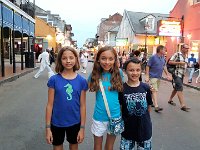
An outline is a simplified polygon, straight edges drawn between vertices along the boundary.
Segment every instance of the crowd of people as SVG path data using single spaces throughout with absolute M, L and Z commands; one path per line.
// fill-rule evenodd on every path
M 155 112 L 159 113 L 164 109 L 158 105 L 158 97 L 160 81 L 164 71 L 168 80 L 172 80 L 173 89 L 168 102 L 171 105 L 176 105 L 172 98 L 177 94 L 180 104 L 180 109 L 187 112 L 190 108 L 186 104 L 183 94 L 183 81 L 185 70 L 188 66 L 191 68 L 196 64 L 196 61 L 191 53 L 191 57 L 187 60 L 186 56 L 189 48 L 185 43 L 181 48 L 180 52 L 175 53 L 170 59 L 169 63 L 177 66 L 174 74 L 171 74 L 167 71 L 165 58 L 166 48 L 160 44 L 156 49 L 156 53 L 147 60 L 147 53 L 142 53 L 138 50 L 133 50 L 129 55 L 124 51 L 122 54 L 117 52 L 113 47 L 107 46 L 100 48 L 95 56 L 93 67 L 87 80 L 77 72 L 82 66 L 82 73 L 86 73 L 88 58 L 88 53 L 84 50 L 77 54 L 76 50 L 68 46 L 61 49 L 57 56 L 57 62 L 55 66 L 55 70 L 56 74 L 50 77 L 47 84 L 48 88 L 48 100 L 46 108 L 46 139 L 47 143 L 52 144 L 54 150 L 63 150 L 63 145 L 65 137 L 69 143 L 69 150 L 78 150 L 78 144 L 83 142 L 86 119 L 86 95 L 87 91 L 94 92 L 96 96 L 91 128 L 91 132 L 94 138 L 93 150 L 102 150 L 104 146 L 105 150 L 113 150 L 114 143 L 117 135 L 111 128 L 113 126 L 110 120 L 119 120 L 121 130 L 117 133 L 121 134 L 120 149 L 125 150 L 133 149 L 137 146 L 137 150 L 152 150 L 152 125 L 150 115 L 151 109 L 154 107 Z M 103 135 L 107 133 L 105 145 L 103 146 Z M 142 80 L 142 74 L 145 74 L 145 81 Z M 128 75 L 125 80 L 123 74 Z

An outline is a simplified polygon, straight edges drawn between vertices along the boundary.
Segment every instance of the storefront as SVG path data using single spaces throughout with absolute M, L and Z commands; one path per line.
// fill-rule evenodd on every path
M 5 69 L 6 65 L 11 65 L 13 68 L 13 73 L 16 73 L 16 62 L 20 62 L 21 64 L 21 70 L 25 69 L 24 68 L 24 51 L 28 51 L 29 52 L 34 51 L 33 47 L 34 39 L 34 19 L 29 16 L 18 8 L 18 7 L 14 6 L 14 4 L 9 4 L 7 1 L 8 5 L 0 2 L 0 33 L 1 31 L 0 37 L 0 41 L 1 45 L 0 50 L 0 60 L 1 76 L 4 77 L 5 75 Z

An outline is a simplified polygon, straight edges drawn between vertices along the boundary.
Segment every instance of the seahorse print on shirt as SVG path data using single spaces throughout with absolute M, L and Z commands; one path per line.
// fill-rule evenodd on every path
M 64 86 L 66 88 L 67 100 L 72 100 L 72 96 L 73 90 L 72 85 L 68 83 L 68 84 Z

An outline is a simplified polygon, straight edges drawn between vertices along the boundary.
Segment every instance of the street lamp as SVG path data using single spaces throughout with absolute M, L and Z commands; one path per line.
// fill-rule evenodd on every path
M 147 50 L 147 31 L 149 28 L 148 22 L 147 25 L 146 23 L 144 27 L 145 31 L 145 50 L 144 50 L 146 54 Z

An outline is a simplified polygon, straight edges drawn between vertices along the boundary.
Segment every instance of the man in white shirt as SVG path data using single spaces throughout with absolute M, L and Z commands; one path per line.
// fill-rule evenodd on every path
M 82 69 L 83 67 L 82 73 L 86 73 L 87 66 L 88 60 L 88 54 L 85 49 L 84 51 L 83 49 L 81 56 L 80 61 L 81 59 L 81 63 Z
M 41 53 L 38 57 L 38 62 L 41 62 L 40 67 L 40 68 L 36 74 L 35 73 L 34 78 L 38 78 L 40 75 L 45 69 L 46 67 L 48 71 L 48 76 L 50 79 L 50 76 L 54 75 L 54 73 L 50 67 L 49 68 L 50 63 L 49 58 L 49 54 L 45 49 L 45 51 Z

